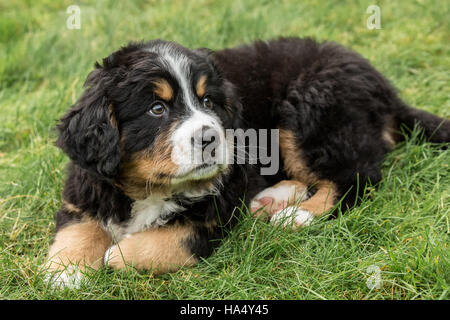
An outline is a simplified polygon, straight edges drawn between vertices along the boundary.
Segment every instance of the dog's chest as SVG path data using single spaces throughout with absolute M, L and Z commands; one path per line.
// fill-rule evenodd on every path
M 184 208 L 170 199 L 169 200 L 156 196 L 151 196 L 143 200 L 138 200 L 133 203 L 131 211 L 131 216 L 129 220 L 121 224 L 110 223 L 108 226 L 116 241 L 120 241 L 124 237 L 143 230 L 164 225 L 178 212 L 184 210 Z

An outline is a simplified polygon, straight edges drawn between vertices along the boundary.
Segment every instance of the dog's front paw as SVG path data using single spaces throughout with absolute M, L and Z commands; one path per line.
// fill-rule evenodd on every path
M 62 270 L 52 270 L 47 274 L 45 279 L 50 285 L 54 289 L 63 289 L 65 288 L 76 289 L 80 288 L 81 284 L 84 280 L 84 277 L 79 267 L 74 265 L 71 265 Z
M 309 226 L 314 219 L 315 216 L 310 212 L 299 207 L 293 206 L 289 206 L 276 212 L 272 216 L 270 221 L 271 223 L 281 225 L 285 227 L 289 227 L 291 226 L 295 229 L 299 227 L 304 227 Z
M 277 213 L 290 206 L 301 202 L 307 199 L 308 194 L 306 186 L 299 182 L 285 180 L 271 187 L 265 189 L 256 195 L 252 200 L 250 204 L 250 211 L 257 216 L 267 216 L 271 218 Z

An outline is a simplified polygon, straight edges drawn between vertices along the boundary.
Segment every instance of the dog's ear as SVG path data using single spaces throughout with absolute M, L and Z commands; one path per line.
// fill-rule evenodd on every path
M 96 64 L 97 69 L 90 73 L 85 83 L 85 91 L 76 103 L 60 121 L 57 127 L 59 134 L 56 145 L 62 149 L 77 165 L 105 178 L 112 179 L 118 172 L 120 160 L 119 134 L 115 117 L 113 107 L 109 102 L 106 93 L 113 84 L 114 78 L 113 79 L 112 69 L 107 69 Z

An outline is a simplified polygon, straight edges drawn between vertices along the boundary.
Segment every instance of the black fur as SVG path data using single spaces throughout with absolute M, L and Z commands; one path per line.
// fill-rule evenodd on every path
M 450 122 L 423 111 L 411 108 L 399 99 L 395 90 L 385 78 L 371 66 L 368 61 L 356 53 L 334 43 L 318 43 L 310 39 L 286 38 L 268 42 L 259 41 L 251 45 L 217 52 L 214 57 L 225 77 L 235 85 L 244 106 L 244 118 L 252 128 L 288 128 L 297 133 L 298 143 L 307 159 L 309 168 L 321 178 L 336 182 L 341 197 L 352 189 L 343 202 L 351 207 L 358 193 L 355 189 L 358 184 L 362 193 L 366 182 L 377 183 L 381 178 L 380 167 L 384 157 L 391 149 L 381 137 L 383 128 L 392 121 L 397 131 L 401 123 L 412 129 L 417 122 L 431 142 L 450 142 Z
M 320 178 L 332 181 L 339 187 L 339 198 L 348 192 L 344 203 L 351 207 L 366 183 L 378 183 L 381 178 L 380 165 L 391 148 L 381 135 L 386 126 L 393 125 L 397 131 L 402 123 L 411 129 L 417 122 L 431 142 L 450 142 L 450 122 L 423 111 L 412 109 L 399 99 L 394 89 L 384 77 L 359 55 L 334 43 L 318 43 L 310 39 L 282 38 L 268 42 L 258 41 L 253 44 L 214 52 L 204 49 L 191 51 L 173 43 L 174 48 L 193 61 L 192 78 L 201 70 L 212 78 L 210 90 L 220 108 L 216 109 L 226 128 L 289 129 L 295 132 L 310 170 Z M 130 209 L 134 200 L 123 192 L 120 186 L 121 163 L 135 152 L 150 147 L 156 133 L 167 127 L 165 122 L 157 123 L 143 116 L 145 107 L 154 99 L 149 84 L 155 78 L 165 76 L 176 91 L 178 85 L 153 59 L 155 55 L 145 50 L 147 46 L 163 45 L 167 43 L 158 40 L 147 43 L 132 44 L 107 57 L 88 77 L 85 92 L 77 103 L 62 119 L 58 127 L 60 133 L 57 144 L 72 159 L 63 197 L 86 214 L 105 223 L 109 218 L 118 223 L 126 223 L 130 216 Z M 184 243 L 195 255 L 203 257 L 210 255 L 224 233 L 223 228 L 233 227 L 240 211 L 233 209 L 247 203 L 258 192 L 287 177 L 282 167 L 275 176 L 259 176 L 259 166 L 234 165 L 223 179 L 224 187 L 218 197 L 210 195 L 193 201 L 182 194 L 176 194 L 172 197 L 187 209 L 173 216 L 169 223 L 194 223 L 196 232 Z M 57 215 L 57 230 L 78 218 L 63 208 Z M 172 118 L 182 119 L 183 115 L 176 110 L 181 101 L 174 101 Z M 218 225 L 210 229 L 204 225 L 216 221 Z

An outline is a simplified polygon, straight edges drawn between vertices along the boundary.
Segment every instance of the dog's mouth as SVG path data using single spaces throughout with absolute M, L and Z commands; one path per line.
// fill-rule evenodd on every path
M 209 180 L 221 175 L 224 170 L 228 167 L 224 164 L 210 163 L 204 163 L 199 165 L 185 173 L 178 175 L 174 176 L 171 180 L 171 184 L 178 184 L 184 182 L 192 181 Z

